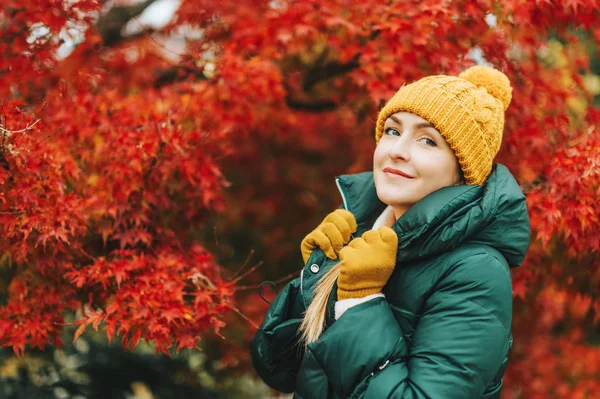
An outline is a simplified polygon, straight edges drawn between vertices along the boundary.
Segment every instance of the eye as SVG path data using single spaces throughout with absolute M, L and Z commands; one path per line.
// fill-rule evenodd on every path
M 433 140 L 425 137 L 421 139 L 426 145 L 434 147 L 437 146 L 436 142 Z
M 394 128 L 389 127 L 384 130 L 384 133 L 390 135 L 399 136 L 400 134 L 400 132 Z

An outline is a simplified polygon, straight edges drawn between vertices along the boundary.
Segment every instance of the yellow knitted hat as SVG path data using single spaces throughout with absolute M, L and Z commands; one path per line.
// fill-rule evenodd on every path
M 386 118 L 398 112 L 408 112 L 418 115 L 434 125 L 455 152 L 464 175 L 467 184 L 483 184 L 491 172 L 493 161 L 500 148 L 504 126 L 504 113 L 510 103 L 512 96 L 512 88 L 506 75 L 495 69 L 482 66 L 474 66 L 464 71 L 457 77 L 441 75 L 426 77 L 400 88 L 381 110 L 378 117 L 376 128 L 376 142 L 381 138 Z

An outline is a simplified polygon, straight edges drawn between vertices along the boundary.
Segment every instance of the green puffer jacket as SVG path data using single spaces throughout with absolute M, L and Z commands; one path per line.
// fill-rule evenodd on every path
M 334 320 L 335 286 L 328 306 L 327 327 L 321 338 L 304 349 L 298 339 L 298 329 L 303 313 L 312 300 L 315 282 L 338 261 L 328 260 L 319 249 L 314 251 L 298 278 L 289 283 L 278 295 L 251 343 L 253 364 L 261 378 L 272 388 L 285 392 L 295 392 L 296 399 L 345 398 L 377 399 L 392 398 L 430 398 L 439 399 L 498 398 L 511 344 L 512 292 L 510 268 L 521 265 L 529 246 L 530 224 L 524 195 L 506 167 L 496 163 L 486 184 L 445 187 L 429 195 L 410 208 L 392 227 L 399 239 L 396 268 L 383 291 L 385 298 L 376 298 L 350 308 L 338 320 Z M 343 198 L 344 207 L 355 215 L 358 225 L 355 237 L 370 229 L 385 207 L 377 197 L 371 172 L 338 177 L 337 183 Z

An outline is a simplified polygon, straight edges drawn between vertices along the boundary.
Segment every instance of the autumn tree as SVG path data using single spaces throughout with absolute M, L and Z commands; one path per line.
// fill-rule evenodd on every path
M 498 160 L 509 167 L 526 193 L 534 232 L 526 263 L 513 273 L 515 300 L 514 345 L 505 383 L 506 398 L 583 398 L 600 396 L 600 332 L 599 203 L 600 186 L 599 81 L 600 12 L 595 1 L 356 1 L 182 1 L 167 25 L 155 26 L 143 22 L 154 1 L 8 1 L 0 13 L 0 96 L 3 104 L 0 137 L 0 201 L 2 276 L 0 319 L 0 343 L 22 354 L 28 346 L 61 345 L 59 336 L 71 311 L 78 311 L 79 334 L 89 324 L 134 346 L 140 338 L 154 343 L 158 351 L 196 347 L 207 331 L 219 330 L 225 322 L 249 335 L 264 309 L 252 290 L 262 277 L 283 282 L 302 267 L 298 250 L 301 237 L 340 202 L 332 177 L 369 169 L 374 146 L 373 127 L 378 108 L 403 84 L 433 73 L 456 74 L 473 63 L 488 63 L 506 72 L 514 86 L 513 101 L 507 114 L 504 142 Z M 223 342 L 243 357 L 247 342 L 229 338 Z M 265 264 L 251 275 L 237 268 L 260 261 Z M 245 301 L 235 303 L 235 292 Z

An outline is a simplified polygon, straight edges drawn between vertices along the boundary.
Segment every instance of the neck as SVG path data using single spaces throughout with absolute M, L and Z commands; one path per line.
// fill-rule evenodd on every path
M 393 212 L 396 220 L 400 218 L 408 209 L 408 207 L 402 206 L 392 206 Z

